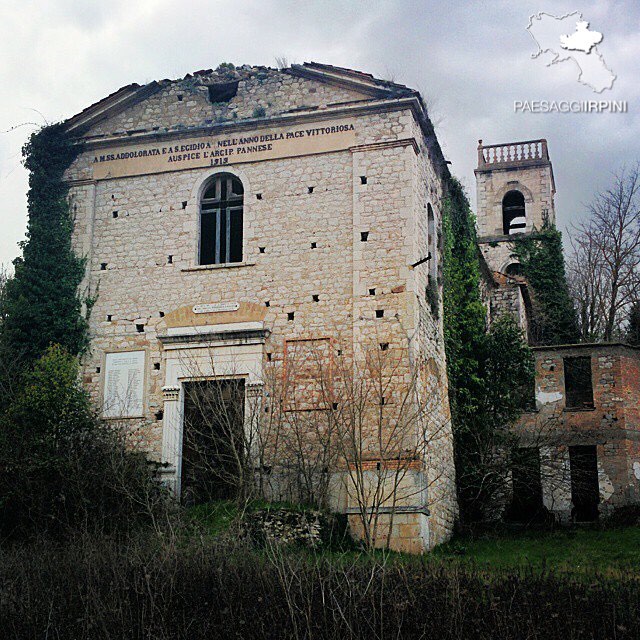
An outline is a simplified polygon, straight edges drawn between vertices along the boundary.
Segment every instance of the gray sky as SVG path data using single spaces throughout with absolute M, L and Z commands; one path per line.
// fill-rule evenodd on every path
M 275 56 L 284 56 L 291 62 L 317 61 L 366 71 L 419 89 L 427 101 L 446 157 L 452 162 L 452 168 L 475 200 L 474 175 L 477 139 L 492 143 L 547 137 L 556 180 L 558 223 L 561 229 L 580 216 L 595 192 L 608 185 L 613 171 L 640 159 L 640 4 L 635 0 L 511 0 L 440 2 L 429 0 L 121 0 L 0 0 L 0 80 L 4 89 L 0 109 L 0 187 L 1 211 L 0 262 L 7 263 L 19 253 L 16 243 L 25 236 L 27 176 L 20 162 L 20 148 L 34 126 L 67 118 L 125 84 L 177 77 L 224 62 L 275 65 Z M 543 60 L 530 58 L 537 48 L 526 28 L 531 14 L 543 11 L 557 16 L 579 10 L 592 28 L 605 34 L 598 49 L 617 77 L 613 89 L 598 95 L 576 81 L 577 71 L 568 63 L 546 67 Z M 514 114 L 513 100 L 544 100 L 627 100 L 628 114 Z M 23 123 L 34 123 L 7 131 Z

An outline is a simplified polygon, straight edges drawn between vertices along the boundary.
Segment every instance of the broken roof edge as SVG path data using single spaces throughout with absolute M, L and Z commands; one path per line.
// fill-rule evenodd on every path
M 153 81 L 144 85 L 134 83 L 124 86 L 111 94 L 87 107 L 77 114 L 64 121 L 65 128 L 69 132 L 73 132 L 79 135 L 99 122 L 116 114 L 128 107 L 160 90 L 165 85 L 167 81 Z

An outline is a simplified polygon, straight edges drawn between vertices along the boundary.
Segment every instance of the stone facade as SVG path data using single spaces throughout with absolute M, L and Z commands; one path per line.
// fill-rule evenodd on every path
M 199 72 L 182 80 L 128 86 L 67 121 L 68 128 L 85 146 L 67 174 L 76 221 L 74 246 L 87 257 L 86 287 L 98 295 L 91 316 L 91 352 L 84 364 L 84 379 L 98 404 L 105 399 L 106 353 L 144 352 L 144 370 L 136 374 L 142 385 L 142 412 L 124 417 L 133 441 L 166 466 L 166 480 L 179 494 L 184 388 L 189 379 L 243 377 L 248 396 L 263 396 L 266 366 L 285 365 L 293 344 L 330 344 L 331 359 L 340 357 L 356 366 L 373 349 L 382 349 L 394 363 L 394 383 L 406 388 L 414 380 L 431 425 L 410 437 L 426 440 L 419 460 L 412 461 L 402 482 L 410 485 L 399 511 L 384 505 L 380 528 L 392 528 L 391 547 L 419 552 L 449 537 L 457 512 L 439 291 L 439 309 L 433 309 L 425 296 L 430 274 L 438 282 L 440 255 L 416 267 L 440 233 L 440 207 L 448 171 L 420 96 L 415 91 L 353 71 L 307 63 L 280 71 L 258 67 Z M 199 265 L 200 203 L 204 188 L 221 172 L 238 178 L 244 187 L 242 262 Z M 337 467 L 332 472 L 330 503 L 336 509 L 350 514 L 355 532 L 357 507 L 346 474 Z M 205 160 L 198 145 L 237 155 Z M 374 474 L 394 464 L 374 457 L 368 461 Z M 435 213 L 430 238 L 427 208 Z M 281 484 L 273 497 L 289 497 Z
M 476 177 L 478 237 L 481 251 L 491 270 L 504 272 L 508 266 L 514 262 L 511 252 L 508 234 L 504 234 L 503 203 L 506 194 L 515 191 L 520 192 L 524 198 L 526 225 L 522 231 L 528 233 L 535 228 L 540 229 L 546 220 L 555 225 L 555 207 L 554 203 L 555 185 L 552 166 L 549 157 L 546 140 L 542 140 L 483 146 L 480 139 L 478 150 L 478 166 L 475 172 Z

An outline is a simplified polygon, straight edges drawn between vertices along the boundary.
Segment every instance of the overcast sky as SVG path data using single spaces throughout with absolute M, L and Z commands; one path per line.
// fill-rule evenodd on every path
M 27 176 L 21 165 L 21 144 L 36 127 L 69 117 L 125 84 L 178 77 L 202 68 L 214 68 L 221 62 L 275 66 L 275 56 L 285 56 L 289 62 L 315 61 L 358 69 L 420 89 L 428 104 L 445 155 L 475 201 L 474 174 L 477 140 L 494 143 L 547 137 L 556 180 L 558 224 L 561 229 L 581 215 L 594 193 L 608 185 L 613 171 L 640 160 L 640 3 L 636 0 L 495 0 L 443 2 L 421 0 L 0 0 L 0 79 L 3 88 L 0 112 L 0 194 L 1 204 L 0 263 L 7 263 L 18 254 L 17 243 L 25 233 Z M 577 71 L 570 62 L 546 68 L 544 60 L 530 58 L 537 48 L 527 29 L 530 15 L 543 11 L 557 16 L 578 10 L 605 39 L 597 48 L 617 77 L 613 89 L 598 95 L 576 81 Z M 627 100 L 627 114 L 515 114 L 513 100 Z

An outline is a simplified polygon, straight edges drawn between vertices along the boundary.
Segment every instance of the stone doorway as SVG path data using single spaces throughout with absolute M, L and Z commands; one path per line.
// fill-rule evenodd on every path
M 184 383 L 184 402 L 181 477 L 181 499 L 185 505 L 201 504 L 212 500 L 231 499 L 236 498 L 244 463 L 244 424 L 245 382 L 242 378 L 191 381 Z
M 540 452 L 538 447 L 524 447 L 516 449 L 513 453 L 512 468 L 512 479 L 513 495 L 511 504 L 506 514 L 507 520 L 518 523 L 527 524 L 540 523 L 544 518 L 545 512 L 543 504 Z
M 573 506 L 572 519 L 576 522 L 592 522 L 598 519 L 599 488 L 597 464 L 597 453 L 596 446 L 569 446 L 571 481 L 571 493 Z

